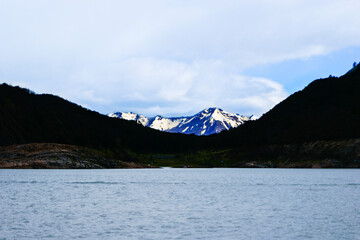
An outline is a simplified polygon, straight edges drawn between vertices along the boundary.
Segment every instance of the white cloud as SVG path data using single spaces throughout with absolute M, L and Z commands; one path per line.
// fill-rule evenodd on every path
M 261 64 L 270 64 L 295 59 L 304 59 L 327 54 L 348 47 L 360 45 L 360 32 L 357 25 L 360 0 L 321 0 L 317 1 L 297 0 L 281 0 L 243 1 L 233 0 L 167 1 L 163 0 L 145 1 L 136 0 L 132 1 L 42 0 L 27 1 L 23 0 L 0 1 L 0 79 L 8 79 L 10 83 L 20 82 L 25 86 L 39 92 L 54 93 L 102 112 L 137 109 L 144 114 L 162 114 L 195 112 L 210 105 L 223 107 L 227 111 L 262 113 L 286 96 L 284 88 L 272 80 L 243 76 L 242 72 L 247 68 Z
M 3 1 L 0 10 L 1 52 L 9 55 L 9 60 L 19 60 L 14 58 L 20 56 L 26 60 L 43 61 L 85 61 L 122 59 L 132 57 L 147 56 L 165 59 L 182 58 L 189 59 L 222 59 L 235 61 L 242 68 L 247 65 L 285 60 L 322 54 L 352 45 L 359 45 L 360 33 L 355 23 L 360 9 L 360 2 L 356 0 L 330 0 L 308 1 L 304 0 L 250 1 L 175 1 L 93 1 L 31 1 Z
M 217 106 L 229 111 L 237 112 L 241 109 L 243 114 L 261 114 L 287 96 L 287 92 L 283 89 L 282 85 L 268 79 L 244 76 L 225 73 L 223 66 L 219 61 L 209 60 L 189 63 L 148 58 L 134 58 L 123 62 L 119 62 L 115 72 L 112 65 L 108 68 L 103 66 L 101 71 L 91 69 L 83 70 L 79 73 L 73 75 L 71 84 L 65 88 L 71 90 L 66 94 L 73 97 L 69 98 L 76 102 L 90 101 L 94 104 L 116 106 L 107 111 L 135 111 L 149 116 L 157 114 L 167 115 L 176 114 L 193 113 L 210 106 Z M 91 79 L 101 79 L 102 85 Z M 130 108 L 124 105 L 129 104 Z M 108 76 L 108 72 L 113 73 Z

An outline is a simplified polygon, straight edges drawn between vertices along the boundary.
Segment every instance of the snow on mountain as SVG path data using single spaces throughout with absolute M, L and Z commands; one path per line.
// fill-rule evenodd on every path
M 119 118 L 131 121 L 136 121 L 138 123 L 144 125 L 142 126 L 147 126 L 149 122 L 149 119 L 147 117 L 134 113 L 130 112 L 126 113 L 122 112 L 118 112 L 114 113 L 111 113 L 107 115 L 110 117 Z
M 118 112 L 109 114 L 108 117 L 114 117 L 134 121 L 144 126 L 163 131 L 175 133 L 193 134 L 200 135 L 209 135 L 221 132 L 221 131 L 226 130 L 237 127 L 242 124 L 246 121 L 252 120 L 256 120 L 257 117 L 253 116 L 245 116 L 237 114 L 230 113 L 223 110 L 219 108 L 208 108 L 192 116 L 186 117 L 175 117 L 169 118 L 158 116 L 152 118 L 148 118 L 138 114 L 129 112 L 129 113 Z

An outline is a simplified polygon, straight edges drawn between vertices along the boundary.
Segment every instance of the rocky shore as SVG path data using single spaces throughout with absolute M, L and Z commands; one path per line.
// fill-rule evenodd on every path
M 29 168 L 34 169 L 38 168 L 45 169 L 88 169 L 111 168 L 149 168 L 149 165 L 131 162 L 126 162 L 115 159 L 110 159 L 101 153 L 95 151 L 87 148 L 72 145 L 49 143 L 33 143 L 31 144 L 16 145 L 5 147 L 0 147 L 0 168 L 10 168 L 25 169 Z
M 330 141 L 332 140 L 324 141 L 317 141 L 300 144 L 288 144 L 270 145 L 259 148 L 250 153 L 252 160 L 250 161 L 239 163 L 236 167 L 268 168 L 266 167 L 287 168 L 360 168 L 360 139 L 348 139 L 346 140 Z

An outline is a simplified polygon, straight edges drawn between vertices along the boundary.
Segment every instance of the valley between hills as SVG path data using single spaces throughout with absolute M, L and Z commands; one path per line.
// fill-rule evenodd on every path
M 109 117 L 87 109 L 56 96 L 48 94 L 36 94 L 29 90 L 4 84 L 0 85 L 0 168 L 126 168 L 170 166 L 175 167 L 252 167 L 355 168 L 360 167 L 360 93 L 360 68 L 358 64 L 341 77 L 330 77 L 313 81 L 304 89 L 291 95 L 257 120 L 245 121 L 231 129 L 208 135 L 164 132 L 144 126 L 133 121 Z

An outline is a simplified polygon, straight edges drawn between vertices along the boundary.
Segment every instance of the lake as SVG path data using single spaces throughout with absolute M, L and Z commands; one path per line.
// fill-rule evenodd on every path
M 360 239 L 360 169 L 171 169 L 166 169 L 118 169 L 94 170 L 0 170 L 0 239 L 205 239 L 335 239 Z

